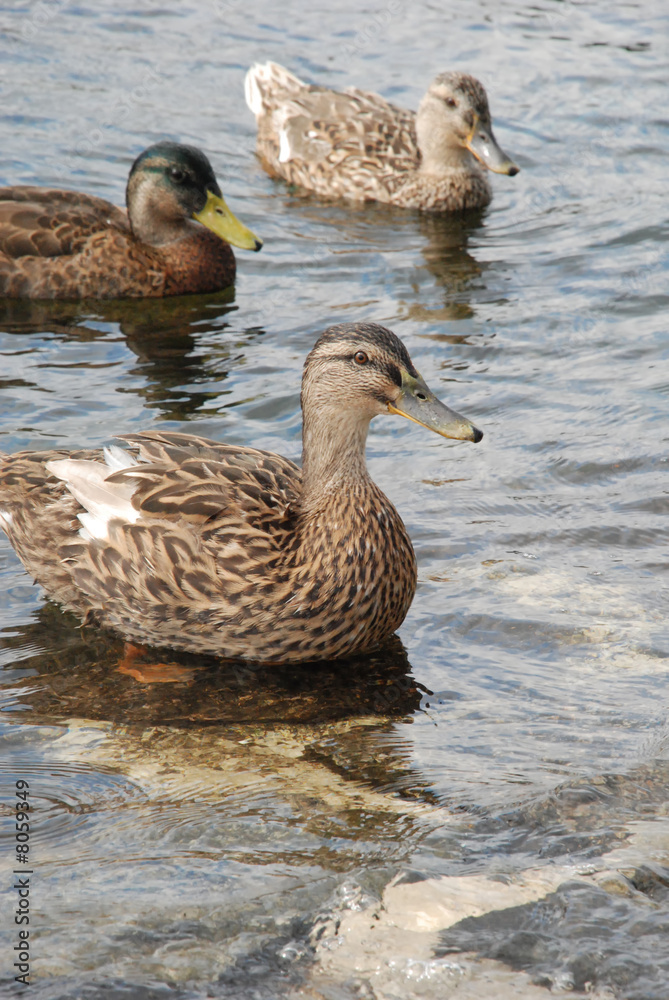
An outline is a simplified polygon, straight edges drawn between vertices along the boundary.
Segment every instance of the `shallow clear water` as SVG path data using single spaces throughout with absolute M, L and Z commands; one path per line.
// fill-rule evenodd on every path
M 667 244 L 666 199 L 667 16 L 663 4 L 457 2 L 325 7 L 260 3 L 81 5 L 45 1 L 0 10 L 2 144 L 0 182 L 78 187 L 122 202 L 129 163 L 142 148 L 165 135 L 199 145 L 209 154 L 231 206 L 267 243 L 259 256 L 239 252 L 235 294 L 152 303 L 40 306 L 0 303 L 0 448 L 100 445 L 116 430 L 169 426 L 300 456 L 300 367 L 318 332 L 331 322 L 366 319 L 388 324 L 403 338 L 431 388 L 486 431 L 482 445 L 451 444 L 389 417 L 374 422 L 367 453 L 374 478 L 397 504 L 416 546 L 421 583 L 397 645 L 378 656 L 312 671 L 225 670 L 196 662 L 183 683 L 147 685 L 115 669 L 121 649 L 59 612 L 29 580 L 3 535 L 0 541 L 1 788 L 12 810 L 16 778 L 28 780 L 32 798 L 33 997 L 352 997 L 543 996 L 547 988 L 629 998 L 666 997 L 669 864 L 667 686 Z M 269 57 L 318 82 L 368 87 L 413 108 L 436 71 L 458 67 L 476 74 L 488 89 L 498 140 L 523 169 L 516 178 L 494 177 L 494 202 L 484 214 L 451 219 L 302 198 L 267 177 L 253 159 L 254 123 L 243 102 L 243 75 L 249 63 Z M 3 916 L 2 974 L 11 979 L 14 926 Z M 2 858 L 10 885 L 15 829 L 4 826 Z

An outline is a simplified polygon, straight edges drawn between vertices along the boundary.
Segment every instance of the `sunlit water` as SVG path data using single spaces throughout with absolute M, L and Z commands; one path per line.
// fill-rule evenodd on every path
M 195 662 L 183 683 L 147 685 L 115 669 L 122 650 L 49 605 L 0 537 L 0 662 L 3 668 L 2 786 L 10 810 L 17 778 L 31 783 L 33 867 L 31 997 L 381 998 L 543 996 L 548 988 L 643 1000 L 668 996 L 669 853 L 667 731 L 667 242 L 666 197 L 667 17 L 662 4 L 519 2 L 316 6 L 258 3 L 79 5 L 48 0 L 1 10 L 2 65 L 0 182 L 78 187 L 121 202 L 130 161 L 142 148 L 167 135 L 205 149 L 235 212 L 267 241 L 260 256 L 239 252 L 235 294 L 152 303 L 43 307 L 0 304 L 0 448 L 99 445 L 124 428 L 173 427 L 300 456 L 300 367 L 318 332 L 332 322 L 370 318 L 398 332 L 432 388 L 486 431 L 481 445 L 451 444 L 391 417 L 374 421 L 367 452 L 373 475 L 402 513 L 417 550 L 420 586 L 396 648 L 349 664 L 310 671 L 232 670 Z M 495 200 L 484 214 L 452 219 L 303 198 L 267 178 L 253 158 L 254 122 L 243 101 L 243 75 L 249 63 L 269 57 L 318 82 L 369 87 L 414 108 L 433 74 L 452 67 L 472 71 L 488 88 L 498 140 L 523 169 L 516 178 L 494 177 Z M 6 916 L 1 969 L 11 980 L 15 927 Z M 14 823 L 7 821 L 2 855 L 9 887 L 14 855 Z

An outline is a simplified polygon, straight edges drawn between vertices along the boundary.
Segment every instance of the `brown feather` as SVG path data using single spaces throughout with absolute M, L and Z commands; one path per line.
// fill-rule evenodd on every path
M 218 291 L 234 283 L 236 267 L 234 254 L 229 244 L 201 225 L 191 221 L 187 212 L 179 218 L 179 209 L 164 191 L 162 204 L 156 199 L 152 205 L 151 241 L 138 237 L 136 218 L 144 206 L 136 205 L 129 181 L 128 196 L 130 219 L 124 210 L 101 198 L 78 192 L 23 186 L 0 188 L 0 296 L 11 298 L 52 299 L 157 297 Z
M 184 434 L 154 431 L 124 435 L 129 468 L 105 468 L 99 451 L 21 453 L 0 459 L 0 523 L 26 567 L 50 596 L 85 620 L 111 627 L 130 640 L 196 652 L 261 661 L 298 661 L 339 657 L 377 646 L 400 626 L 414 597 L 417 568 L 412 545 L 397 511 L 369 477 L 363 456 L 369 420 L 389 408 L 379 396 L 398 401 L 402 390 L 387 372 L 401 370 L 414 382 L 419 378 L 403 345 L 391 332 L 370 324 L 353 324 L 326 330 L 307 359 L 303 378 L 304 444 L 302 469 L 279 455 Z M 104 531 L 92 536 L 90 519 L 103 523 L 92 501 L 109 496 Z M 51 472 L 46 463 L 66 458 L 100 462 L 100 467 L 66 462 Z M 352 360 L 363 349 L 369 360 L 363 368 Z M 421 400 L 430 392 L 421 380 Z M 70 484 L 90 513 L 70 493 Z M 86 486 L 101 472 L 99 485 Z
M 350 87 L 343 92 L 306 84 L 277 63 L 252 66 L 246 78 L 247 103 L 256 116 L 258 129 L 257 151 L 264 167 L 270 174 L 323 196 L 362 201 L 376 200 L 405 208 L 446 211 L 485 207 L 493 195 L 485 172 L 465 147 L 474 112 L 489 130 L 490 118 L 486 94 L 480 82 L 462 73 L 441 74 L 433 83 L 423 99 L 418 114 L 393 105 L 377 94 Z M 459 111 L 450 112 L 442 101 L 444 88 L 455 93 Z M 422 141 L 416 129 L 421 116 L 430 142 Z

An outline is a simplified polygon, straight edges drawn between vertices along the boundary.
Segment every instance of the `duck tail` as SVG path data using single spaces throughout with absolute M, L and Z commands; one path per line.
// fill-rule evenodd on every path
M 262 63 L 255 63 L 247 72 L 244 85 L 246 103 L 257 119 L 283 102 L 293 98 L 309 86 L 282 66 L 273 62 Z

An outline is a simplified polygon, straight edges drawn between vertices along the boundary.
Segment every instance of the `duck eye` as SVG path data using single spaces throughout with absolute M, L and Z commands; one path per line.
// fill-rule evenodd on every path
M 354 361 L 359 365 L 364 365 L 368 363 L 368 355 L 364 351 L 360 350 L 354 356 Z
M 444 103 L 450 108 L 455 108 L 458 104 L 457 100 L 452 97 L 444 97 Z
M 180 169 L 176 167 L 171 167 L 169 172 L 171 179 L 177 183 L 182 183 L 185 179 L 185 173 Z

